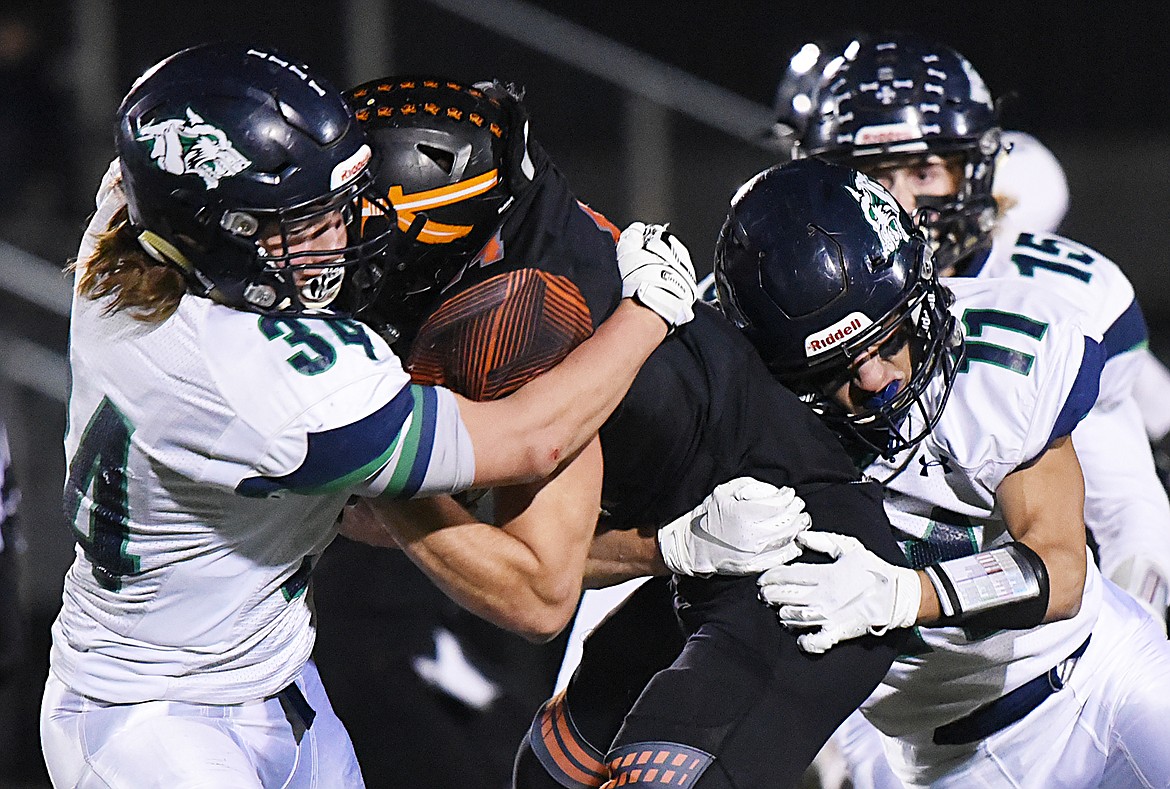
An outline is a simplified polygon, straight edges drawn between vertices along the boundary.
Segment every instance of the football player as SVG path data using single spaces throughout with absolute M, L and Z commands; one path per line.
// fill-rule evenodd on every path
M 1005 129 L 1001 135 L 1001 152 L 996 165 L 992 187 L 999 214 L 993 233 L 1014 240 L 1019 229 L 1052 233 L 1057 231 L 1067 212 L 1069 204 L 1068 182 L 1063 169 L 1053 153 L 1034 136 L 1025 132 Z M 839 36 L 804 43 L 791 54 L 784 74 L 776 88 L 773 104 L 774 121 L 764 138 L 776 146 L 782 161 L 800 157 L 798 144 L 807 131 L 810 118 L 820 115 L 819 103 L 825 90 L 845 64 L 859 53 L 866 36 L 859 33 L 849 36 Z M 1170 413 L 1158 412 L 1158 424 L 1149 428 L 1152 440 L 1170 433 Z M 699 283 L 701 299 L 710 302 L 715 301 L 714 273 L 708 275 Z M 1153 378 L 1159 385 L 1164 379 Z M 1144 406 L 1142 412 L 1151 418 Z
M 1148 349 L 1146 325 L 1129 280 L 1113 262 L 1088 247 L 1040 228 L 1020 226 L 1008 206 L 1008 233 L 996 233 L 1000 209 L 992 190 L 1003 143 L 991 94 L 971 64 L 953 49 L 909 33 L 864 40 L 854 57 L 845 62 L 822 92 L 818 107 L 797 147 L 800 155 L 818 157 L 857 168 L 886 186 L 929 233 L 937 265 L 944 275 L 975 277 L 1010 277 L 1041 282 L 1093 316 L 1093 330 L 1102 335 L 1107 357 L 1100 398 L 1075 433 L 1086 478 L 1086 521 L 1097 544 L 1102 571 L 1165 622 L 1170 584 L 1170 505 L 1155 473 L 1141 412 L 1132 392 L 1142 367 L 1157 363 Z
M 747 521 L 767 522 L 777 504 L 756 493 L 762 483 L 796 489 L 815 528 L 846 528 L 893 563 L 901 560 L 895 546 L 885 543 L 882 508 L 833 438 L 790 393 L 774 383 L 744 339 L 711 308 L 699 305 L 692 322 L 674 332 L 650 359 L 600 436 L 552 480 L 494 491 L 498 530 L 541 535 L 546 550 L 504 561 L 484 556 L 459 539 L 460 529 L 490 528 L 445 499 L 411 503 L 404 513 L 377 505 L 397 540 L 447 592 L 471 610 L 504 626 L 525 632 L 515 603 L 540 595 L 559 611 L 558 630 L 571 618 L 584 578 L 600 583 L 671 570 L 645 584 L 587 640 L 581 665 L 566 690 L 539 710 L 517 757 L 515 783 L 521 787 L 595 787 L 607 782 L 663 781 L 679 787 L 783 786 L 795 782 L 836 725 L 885 673 L 904 633 L 853 642 L 848 651 L 809 660 L 759 601 L 752 574 L 761 553 L 781 562 L 791 546 L 728 537 L 719 526 L 733 500 L 744 506 Z M 482 399 L 502 396 L 583 340 L 612 309 L 620 294 L 612 259 L 636 246 L 671 254 L 675 243 L 660 227 L 619 234 L 604 217 L 575 198 L 562 176 L 529 134 L 528 120 L 517 94 L 500 85 L 474 86 L 445 78 L 395 77 L 363 84 L 348 93 L 380 156 L 379 181 L 415 246 L 392 275 L 406 284 L 368 314 L 411 342 L 405 352 L 412 375 Z M 517 576 L 513 594 L 492 598 L 467 593 L 479 573 Z M 760 740 L 764 721 L 790 721 L 782 749 Z M 669 433 L 661 416 L 668 403 L 676 415 Z M 769 419 L 783 422 L 784 430 L 761 431 Z
M 309 661 L 315 629 L 306 591 L 316 558 L 336 533 L 335 522 L 349 496 L 402 498 L 540 478 L 590 440 L 668 328 L 689 318 L 694 284 L 678 261 L 638 259 L 625 284 L 658 313 L 625 299 L 591 338 L 547 375 L 498 403 L 476 403 L 440 387 L 414 386 L 384 341 L 350 316 L 376 290 L 396 232 L 392 210 L 372 187 L 369 142 L 342 96 L 302 63 L 268 49 L 203 44 L 168 57 L 139 77 L 121 104 L 115 135 L 117 153 L 76 261 L 70 340 L 71 387 L 64 500 L 79 542 L 56 623 L 41 717 L 42 746 L 56 786 L 163 787 L 192 786 L 362 786 L 353 750 Z M 382 217 L 379 232 L 359 233 L 359 222 Z
M 1156 623 L 1133 598 L 1102 577 L 1085 545 L 1082 478 L 1071 434 L 1093 405 L 1107 352 L 1089 316 L 1040 283 L 984 277 L 939 281 L 929 245 L 886 188 L 861 173 L 812 159 L 770 169 L 752 179 L 738 192 L 717 244 L 715 268 L 721 306 L 757 348 L 769 368 L 839 435 L 869 477 L 882 481 L 888 513 L 912 568 L 890 567 L 850 539 L 810 531 L 795 538 L 809 550 L 831 556 L 832 564 L 776 567 L 760 577 L 761 592 L 787 626 L 801 630 L 800 648 L 819 654 L 862 634 L 916 625 L 910 646 L 862 709 L 881 734 L 896 777 L 906 786 L 1138 786 L 1170 783 L 1170 754 L 1164 746 L 1164 722 L 1170 714 L 1170 645 Z

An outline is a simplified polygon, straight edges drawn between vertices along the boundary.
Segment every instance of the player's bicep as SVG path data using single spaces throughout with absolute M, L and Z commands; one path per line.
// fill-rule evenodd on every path
M 280 482 L 295 492 L 311 495 L 339 491 L 360 495 L 400 499 L 463 491 L 472 485 L 475 473 L 474 449 L 454 394 L 442 388 L 408 385 L 390 402 L 366 418 L 332 430 L 308 434 L 306 457 L 299 470 Z
M 1084 482 L 1080 465 L 1071 438 L 1067 436 L 1058 439 L 1032 463 L 1007 475 L 997 488 L 996 500 L 1011 535 L 1037 553 L 1045 564 L 1050 582 L 1049 619 L 1069 617 L 1078 611 L 1086 574 L 1086 546 L 1084 516 Z
M 496 523 L 526 544 L 536 557 L 543 570 L 542 574 L 547 583 L 543 594 L 571 601 L 574 606 L 580 592 L 585 563 L 600 512 L 601 487 L 604 469 L 600 441 L 595 437 L 580 453 L 551 477 L 536 483 L 495 489 Z

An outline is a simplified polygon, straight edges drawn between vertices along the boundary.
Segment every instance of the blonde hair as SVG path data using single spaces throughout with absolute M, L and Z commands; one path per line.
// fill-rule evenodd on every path
M 105 230 L 99 233 L 93 253 L 87 260 L 73 260 L 66 269 L 78 274 L 77 291 L 81 296 L 94 300 L 110 297 L 105 313 L 110 314 L 124 310 L 135 319 L 150 323 L 162 323 L 174 313 L 187 289 L 186 282 L 178 268 L 154 259 L 143 250 L 129 221 L 128 209 L 123 205 L 114 214 Z

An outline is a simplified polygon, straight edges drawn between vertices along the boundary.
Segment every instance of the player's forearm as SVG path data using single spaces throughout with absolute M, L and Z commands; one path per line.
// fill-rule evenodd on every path
M 980 617 L 986 626 L 1022 628 L 1073 617 L 1079 612 L 1087 571 L 1084 514 L 1084 481 L 1072 439 L 1067 436 L 1055 440 L 1037 459 L 1003 478 L 996 491 L 996 501 L 1013 542 L 985 551 L 987 561 L 973 564 L 962 558 L 941 562 L 929 568 L 942 586 L 923 596 L 919 613 L 929 625 L 929 607 L 945 594 L 948 602 L 942 613 L 950 615 L 950 609 L 965 610 L 964 598 L 981 600 L 969 621 Z M 1009 584 L 993 584 L 984 576 L 995 568 L 1015 579 Z M 979 614 L 978 609 L 992 589 L 1003 598 Z
M 533 551 L 521 541 L 496 526 L 481 522 L 447 496 L 401 502 L 372 500 L 371 504 L 395 536 L 404 551 L 443 592 L 465 609 L 498 626 L 534 641 L 547 641 L 561 631 L 571 619 L 580 593 L 579 580 L 550 577 Z
M 1070 618 L 1078 614 L 1083 592 L 1086 568 L 1085 552 L 1082 544 L 1079 562 L 1076 558 L 1075 548 L 1063 545 L 1039 544 L 1034 541 L 1020 540 L 1019 543 L 1031 549 L 1043 562 L 1047 580 L 1043 581 L 1039 594 L 1047 596 L 1047 604 L 1042 620 L 1038 616 L 1028 626 Z M 954 620 L 944 620 L 945 613 L 940 597 L 940 591 L 926 571 L 918 570 L 917 574 L 921 595 L 915 625 L 936 626 L 942 624 L 953 624 Z M 1010 616 L 1004 617 L 993 609 L 982 614 L 987 626 L 1016 627 L 1020 625 L 1002 623 L 1015 620 Z M 971 581 L 956 583 L 956 579 L 946 569 L 948 562 L 931 567 L 937 576 L 948 575 L 950 584 L 957 586 Z M 1023 600 L 1005 599 L 1002 606 L 1018 606 Z M 985 553 L 1003 552 L 1001 547 Z M 956 601 L 951 599 L 951 605 L 956 606 Z M 960 615 L 959 622 L 965 621 Z
M 937 592 L 926 573 L 919 569 L 916 573 L 918 577 L 921 593 L 918 616 L 914 624 L 921 626 L 929 626 L 936 625 L 942 617 L 941 606 Z
M 1088 554 L 1083 541 L 1076 545 L 1059 542 L 1046 542 L 1032 538 L 1026 538 L 1021 541 L 1036 552 L 1044 562 L 1050 580 L 1048 609 L 1043 621 L 1050 622 L 1071 618 L 1079 612 L 1083 596 L 1087 570 Z
M 669 570 L 663 561 L 657 541 L 652 531 L 648 535 L 632 530 L 609 530 L 598 533 L 593 540 L 585 567 L 585 588 L 600 588 L 617 584 L 638 577 L 669 574 Z
M 1087 569 L 1084 515 L 1085 505 L 1085 487 L 1080 465 L 1071 437 L 1065 436 L 1057 440 L 1031 464 L 1006 476 L 997 489 L 996 499 L 1012 537 L 1032 550 L 1043 562 L 1048 580 L 1048 605 L 1044 621 L 1049 622 L 1074 617 L 1080 609 Z
M 460 410 L 472 438 L 476 457 L 476 485 L 485 487 L 526 482 L 546 477 L 565 459 L 575 453 L 589 441 L 621 401 L 642 364 L 666 335 L 666 324 L 656 314 L 626 299 L 587 341 L 578 346 L 561 363 L 506 398 L 486 404 L 460 400 Z

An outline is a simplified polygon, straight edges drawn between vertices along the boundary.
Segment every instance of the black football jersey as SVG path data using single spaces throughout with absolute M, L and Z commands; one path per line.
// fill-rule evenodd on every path
M 858 475 L 834 437 L 796 397 L 773 380 L 749 343 L 716 310 L 699 303 L 694 320 L 669 336 L 645 363 L 625 399 L 600 432 L 606 468 L 602 502 L 611 527 L 627 528 L 666 522 L 696 505 L 718 484 L 745 475 L 808 492 L 810 486 L 853 481 Z M 476 259 L 444 293 L 445 299 L 424 323 L 410 351 L 409 366 L 416 381 L 444 385 L 476 400 L 505 396 L 561 360 L 614 310 L 621 296 L 616 259 L 617 229 L 599 214 L 576 200 L 558 171 L 552 166 Z
M 803 496 L 827 484 L 855 482 L 859 475 L 834 436 L 796 396 L 773 380 L 751 345 L 719 312 L 706 304 L 696 304 L 696 318 L 666 339 L 644 364 L 624 400 L 600 431 L 606 467 L 602 501 L 612 527 L 623 528 L 667 522 L 698 504 L 717 485 L 739 476 L 751 476 L 778 486 L 791 485 Z

